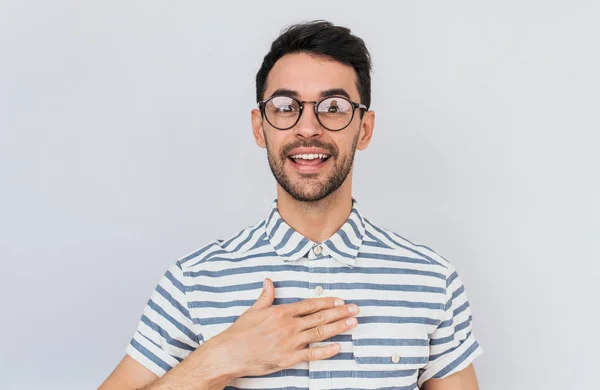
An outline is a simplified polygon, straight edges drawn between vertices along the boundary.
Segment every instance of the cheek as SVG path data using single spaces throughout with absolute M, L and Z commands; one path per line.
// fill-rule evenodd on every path
M 335 138 L 334 141 L 340 155 L 346 155 L 352 152 L 353 145 L 355 140 L 355 136 L 356 135 L 352 134 L 347 136 Z
M 285 142 L 285 135 L 281 134 L 277 132 L 269 131 L 265 131 L 264 136 L 268 149 L 270 153 L 278 156 L 281 154 L 281 150 Z

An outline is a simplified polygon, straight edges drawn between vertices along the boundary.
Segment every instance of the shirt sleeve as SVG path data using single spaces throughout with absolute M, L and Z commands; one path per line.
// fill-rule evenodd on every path
M 178 262 L 171 266 L 160 280 L 143 311 L 138 327 L 126 348 L 126 353 L 145 367 L 160 377 L 178 364 L 200 345 L 200 341 L 194 330 L 194 326 L 188 308 L 181 264 Z
M 446 283 L 446 302 L 444 314 L 439 325 L 430 337 L 430 354 L 428 363 L 421 372 L 418 383 L 419 387 L 428 379 L 441 379 L 463 370 L 471 364 L 483 351 L 474 337 L 472 330 L 472 314 L 463 283 L 454 269 L 449 265 Z

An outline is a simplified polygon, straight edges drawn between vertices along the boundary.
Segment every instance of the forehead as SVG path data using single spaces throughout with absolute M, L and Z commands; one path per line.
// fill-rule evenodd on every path
M 359 96 L 356 84 L 357 77 L 354 68 L 333 60 L 304 53 L 295 53 L 285 55 L 277 61 L 269 73 L 267 80 L 264 98 L 268 98 L 277 89 L 286 89 L 298 92 L 301 98 L 310 100 L 318 98 L 322 92 L 336 88 L 342 88 L 348 92 L 354 101 L 359 101 Z

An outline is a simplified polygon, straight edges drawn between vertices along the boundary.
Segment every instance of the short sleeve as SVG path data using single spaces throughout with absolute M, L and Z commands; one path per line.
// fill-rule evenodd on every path
M 427 379 L 441 379 L 463 370 L 471 364 L 483 351 L 473 335 L 472 326 L 472 314 L 463 283 L 454 269 L 450 265 L 446 282 L 446 302 L 444 314 L 440 323 L 430 338 L 430 352 L 429 361 L 422 371 L 418 382 L 419 388 Z
M 169 268 L 159 282 L 145 307 L 136 331 L 126 349 L 126 353 L 155 374 L 160 377 L 179 363 L 198 347 L 200 343 L 199 339 L 195 333 L 193 323 L 188 308 L 181 264 L 178 262 Z

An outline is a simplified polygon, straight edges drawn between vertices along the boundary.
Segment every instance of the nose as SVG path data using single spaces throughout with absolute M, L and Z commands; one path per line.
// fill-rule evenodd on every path
M 303 111 L 300 117 L 298 122 L 294 128 L 294 132 L 299 136 L 305 138 L 310 138 L 322 135 L 323 129 L 318 121 L 314 111 L 314 102 L 303 102 L 304 106 Z

